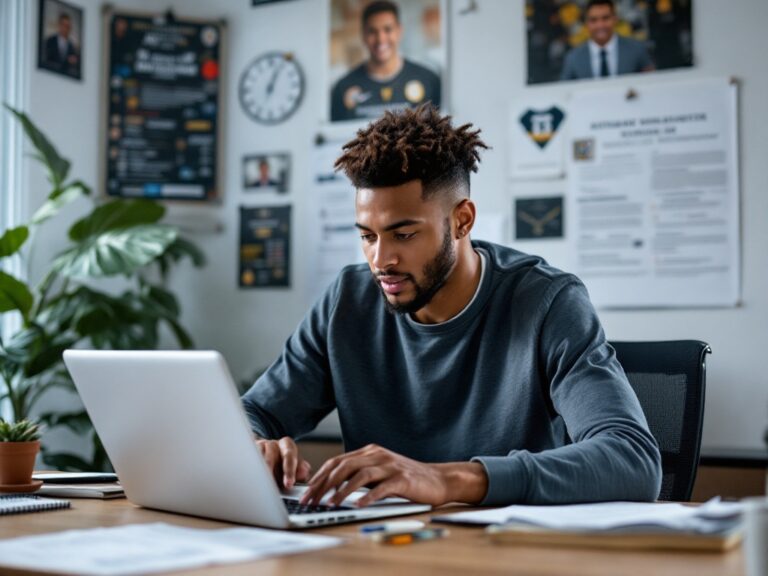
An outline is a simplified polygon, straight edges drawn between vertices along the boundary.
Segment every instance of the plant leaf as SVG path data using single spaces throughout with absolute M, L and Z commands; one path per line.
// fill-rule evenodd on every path
M 38 153 L 37 157 L 44 165 L 48 172 L 48 177 L 55 188 L 60 188 L 67 176 L 70 168 L 70 162 L 66 159 L 60 156 L 55 147 L 37 127 L 26 114 L 7 105 L 3 106 L 19 119 L 27 136 Z
M 140 200 L 116 200 L 100 206 L 93 210 L 89 215 L 75 223 L 69 230 L 69 236 L 72 241 L 79 242 L 102 233 L 136 226 L 157 223 L 163 216 L 166 210 L 163 206 L 152 201 L 142 199 Z
M 65 276 L 81 278 L 86 277 L 104 277 L 122 274 L 129 275 L 157 258 L 177 236 L 177 231 L 169 226 L 157 225 L 143 225 L 100 233 L 61 254 L 54 262 L 55 269 Z
M 50 194 L 48 199 L 33 215 L 31 223 L 37 225 L 52 217 L 57 213 L 65 206 L 80 197 L 91 193 L 90 188 L 81 182 L 77 181 L 68 185 L 62 189 L 56 189 Z
M 25 321 L 27 320 L 29 312 L 33 304 L 34 300 L 33 296 L 27 286 L 22 282 L 0 270 L 0 313 L 16 310 L 20 311 Z
M 21 226 L 6 230 L 0 239 L 0 258 L 12 255 L 18 251 L 27 239 L 29 235 L 29 229 L 25 226 Z
M 39 421 L 45 423 L 48 428 L 63 426 L 68 428 L 78 435 L 82 435 L 88 432 L 92 429 L 92 424 L 85 410 L 80 410 L 71 412 L 45 412 L 38 417 Z
M 92 465 L 81 457 L 77 455 L 69 453 L 51 453 L 46 451 L 42 451 L 42 459 L 45 464 L 57 470 L 64 471 L 91 471 Z

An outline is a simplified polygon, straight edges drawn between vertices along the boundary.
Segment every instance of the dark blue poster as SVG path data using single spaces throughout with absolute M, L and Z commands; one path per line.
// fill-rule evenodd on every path
M 108 38 L 108 59 L 106 121 L 106 191 L 109 196 L 188 200 L 214 200 L 219 198 L 218 171 L 220 108 L 222 22 L 181 21 L 169 15 L 154 17 L 111 12 L 107 14 Z
M 290 266 L 291 206 L 240 207 L 240 246 L 239 287 L 244 288 L 273 287 L 290 287 Z

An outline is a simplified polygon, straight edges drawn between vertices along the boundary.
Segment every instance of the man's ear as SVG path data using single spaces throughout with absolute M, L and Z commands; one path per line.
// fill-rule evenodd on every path
M 476 207 L 470 198 L 464 198 L 453 208 L 453 220 L 455 232 L 455 237 L 458 239 L 468 236 L 474 224 L 476 216 Z

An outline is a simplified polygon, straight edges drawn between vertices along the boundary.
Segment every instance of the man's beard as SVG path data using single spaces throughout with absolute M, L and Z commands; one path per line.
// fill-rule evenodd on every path
M 413 284 L 415 292 L 414 298 L 408 302 L 398 303 L 390 302 L 378 279 L 377 284 L 382 293 L 387 310 L 391 313 L 408 314 L 414 313 L 427 305 L 445 284 L 451 272 L 456 260 L 456 254 L 453 246 L 450 221 L 446 219 L 443 240 L 440 251 L 435 258 L 425 265 L 423 271 L 424 281 L 420 284 L 409 274 L 403 275 Z

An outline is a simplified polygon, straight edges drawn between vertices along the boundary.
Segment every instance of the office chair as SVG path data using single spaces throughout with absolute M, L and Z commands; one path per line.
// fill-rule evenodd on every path
M 693 340 L 641 342 L 610 342 L 613 347 L 644 412 L 651 432 L 657 441 L 661 452 L 663 473 L 661 490 L 657 500 L 690 501 L 698 465 L 704 410 L 706 371 L 705 356 L 712 351 L 707 343 Z

